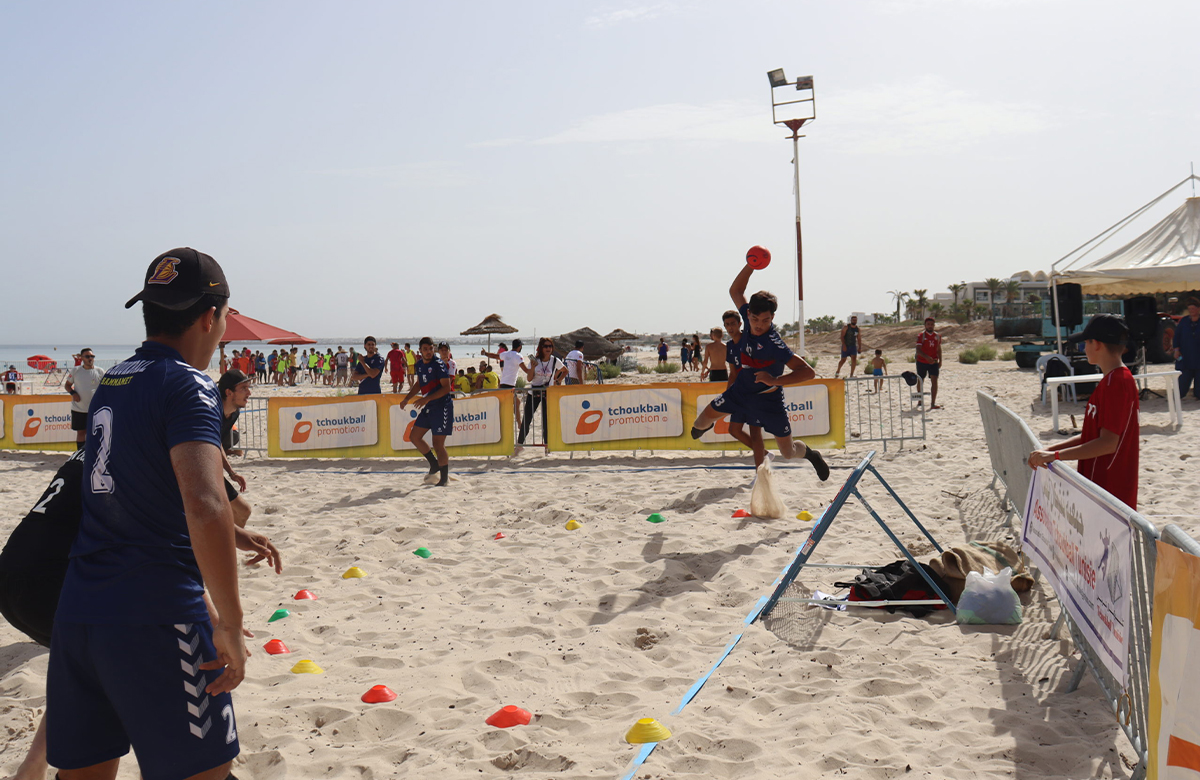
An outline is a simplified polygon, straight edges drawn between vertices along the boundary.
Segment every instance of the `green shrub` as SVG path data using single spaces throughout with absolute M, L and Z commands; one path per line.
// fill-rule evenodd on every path
M 653 368 L 649 366 L 639 364 L 637 367 L 637 372 L 642 375 L 651 373 L 655 372 Z
M 621 367 L 616 364 L 607 363 L 601 364 L 600 369 L 602 374 L 605 379 L 613 379 L 621 375 Z
M 959 353 L 958 359 L 960 363 L 973 365 L 979 363 L 980 357 L 974 348 L 964 350 Z
M 526 379 L 522 377 L 518 377 L 515 386 L 518 388 L 524 388 L 527 384 Z
M 995 360 L 997 356 L 997 350 L 991 344 L 976 344 L 971 348 L 981 361 L 990 361 Z
M 819 360 L 819 356 L 815 356 L 811 357 L 805 357 L 804 359 L 808 364 L 811 368 L 815 369 Z
M 1000 359 L 1004 361 L 1014 361 L 1016 358 L 1015 352 L 1011 350 L 1005 352 L 1000 355 Z
M 671 374 L 678 373 L 681 369 L 681 364 L 674 362 L 656 364 L 652 370 L 654 373 L 663 374 Z

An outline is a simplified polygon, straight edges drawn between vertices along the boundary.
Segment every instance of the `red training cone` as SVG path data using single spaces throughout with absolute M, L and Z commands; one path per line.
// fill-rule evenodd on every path
M 397 694 L 385 685 L 375 685 L 361 696 L 361 701 L 368 703 L 381 703 L 393 701 L 397 698 Z
M 269 654 L 287 654 L 291 652 L 287 647 L 282 640 L 275 639 L 267 642 L 264 646 L 264 650 Z
M 737 519 L 735 518 L 739 518 L 752 517 L 751 513 L 741 509 L 734 511 L 731 517 Z
M 506 538 L 504 534 L 501 532 L 497 532 L 495 536 L 493 537 L 495 541 L 496 540 Z
M 306 589 L 302 589 L 296 593 L 293 600 L 317 600 L 317 595 Z
M 532 717 L 531 713 L 514 705 L 509 705 L 502 708 L 487 718 L 485 722 L 489 725 L 499 728 L 507 728 L 518 725 L 525 725 L 529 723 Z

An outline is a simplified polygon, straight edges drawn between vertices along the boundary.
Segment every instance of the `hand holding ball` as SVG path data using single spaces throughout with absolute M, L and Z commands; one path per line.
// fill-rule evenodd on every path
M 750 248 L 747 252 L 746 257 L 746 261 L 749 266 L 756 270 L 761 270 L 766 268 L 770 264 L 771 255 L 768 249 L 757 245 Z

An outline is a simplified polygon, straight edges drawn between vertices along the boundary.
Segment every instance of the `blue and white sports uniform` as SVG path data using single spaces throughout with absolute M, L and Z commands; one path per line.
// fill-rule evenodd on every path
M 414 423 L 415 427 L 427 429 L 435 436 L 451 436 L 453 431 L 453 395 L 446 395 L 422 407 Z M 435 356 L 428 364 L 418 357 L 416 364 L 417 383 L 422 396 L 428 396 L 439 389 L 442 379 L 447 378 L 453 379 L 453 375 L 439 356 Z
M 750 328 L 748 303 L 739 308 L 743 321 L 743 335 L 737 346 L 737 362 L 739 372 L 732 386 L 713 403 L 713 408 L 724 413 L 731 413 L 731 421 L 757 426 L 776 436 L 791 436 L 791 427 L 784 407 L 782 388 L 762 384 L 754 377 L 758 371 L 766 371 L 774 377 L 782 376 L 794 354 L 773 326 L 764 334 L 755 336 Z M 734 417 L 735 412 L 744 420 Z
M 361 357 L 361 362 L 371 369 L 378 370 L 380 373 L 373 377 L 368 377 L 365 371 L 360 372 L 356 371 L 356 374 L 361 377 L 358 389 L 358 394 L 381 394 L 380 380 L 385 364 L 385 360 L 383 356 L 378 353 L 369 356 L 365 355 Z
M 110 370 L 94 395 L 85 450 L 81 520 L 56 613 L 48 674 L 47 734 L 49 763 L 60 768 L 81 768 L 120 757 L 134 747 L 143 776 L 149 780 L 178 780 L 226 763 L 240 752 L 230 695 L 209 696 L 204 689 L 220 672 L 198 670 L 199 664 L 216 658 L 200 572 L 191 545 L 182 498 L 170 458 L 170 449 L 181 443 L 202 442 L 221 448 L 221 401 L 210 377 L 186 364 L 175 349 L 148 340 L 127 360 Z

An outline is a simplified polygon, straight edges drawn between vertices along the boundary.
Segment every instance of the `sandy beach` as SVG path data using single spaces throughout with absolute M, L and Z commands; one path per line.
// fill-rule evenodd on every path
M 241 585 L 253 656 L 246 681 L 234 694 L 242 752 L 233 770 L 241 778 L 618 778 L 638 750 L 622 737 L 639 717 L 656 717 L 674 732 L 634 775 L 638 778 L 1127 778 L 1136 760 L 1090 676 L 1074 694 L 1065 692 L 1074 662 L 1070 641 L 1047 638 L 1059 606 L 1039 582 L 1019 626 L 959 627 L 944 612 L 920 619 L 878 611 L 837 612 L 787 604 L 765 621 L 744 627 L 742 620 L 779 574 L 810 529 L 795 513 L 820 511 L 869 447 L 853 442 L 827 455 L 834 476 L 821 484 L 808 464 L 777 463 L 775 484 L 789 511 L 786 520 L 732 519 L 750 501 L 750 455 L 666 454 L 551 455 L 530 447 L 511 459 L 455 459 L 449 489 L 427 488 L 412 460 L 245 460 L 234 465 L 249 480 L 250 526 L 270 536 L 283 553 L 284 573 L 243 567 Z M 928 413 L 927 440 L 878 454 L 877 468 L 944 546 L 975 540 L 1016 541 L 994 488 L 974 394 L 984 389 L 1023 417 L 1045 442 L 1056 438 L 1034 376 L 1008 361 L 961 365 L 948 348 L 939 400 L 946 408 Z M 1142 402 L 1140 510 L 1152 523 L 1178 523 L 1195 537 L 1200 531 L 1195 509 L 1200 492 L 1192 455 L 1200 403 L 1186 398 L 1182 432 L 1169 427 L 1165 399 Z M 15 772 L 45 705 L 46 652 L 6 624 L 0 626 L 0 772 Z M 5 537 L 41 493 L 63 455 L 0 452 L 0 529 Z M 813 560 L 884 564 L 900 557 L 860 505 L 850 501 Z M 875 484 L 865 493 L 923 559 L 930 548 Z M 681 714 L 670 715 L 688 688 L 713 665 L 734 635 L 745 631 L 740 643 Z M 497 730 L 483 721 L 509 703 L 535 714 L 529 725 Z M 391 704 L 363 704 L 359 696 L 379 683 L 399 694 Z M 826 591 L 853 572 L 804 574 L 802 581 Z M 889 349 L 892 374 L 910 367 L 911 347 Z M 818 373 L 831 376 L 837 359 L 817 340 Z M 292 653 L 270 656 L 260 649 L 269 639 L 282 639 Z M 314 660 L 324 674 L 291 674 L 300 659 Z M 127 758 L 118 777 L 137 778 L 136 763 Z M 341 579 L 351 565 L 366 571 L 364 579 Z M 319 596 L 314 602 L 292 600 L 303 587 Z M 1065 404 L 1064 413 L 1081 420 L 1082 404 Z M 326 387 L 281 392 L 331 394 Z M 646 523 L 651 512 L 663 513 L 666 523 Z M 627 382 L 664 378 L 652 374 L 622 378 Z M 292 615 L 267 624 L 280 606 Z

